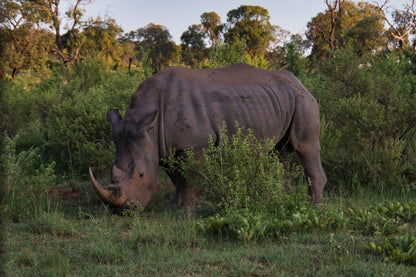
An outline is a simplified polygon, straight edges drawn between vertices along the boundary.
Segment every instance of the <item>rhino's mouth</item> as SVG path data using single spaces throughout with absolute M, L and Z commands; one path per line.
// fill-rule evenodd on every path
M 106 202 L 113 205 L 118 206 L 122 206 L 126 204 L 128 199 L 125 193 L 122 189 L 120 185 L 110 184 L 109 185 L 105 187 L 101 186 L 94 176 L 91 168 L 89 168 L 89 174 L 93 187 L 99 196 Z
M 113 179 L 116 179 L 120 181 L 119 183 L 114 181 L 105 187 L 101 186 L 94 176 L 91 168 L 89 168 L 89 175 L 94 189 L 97 193 L 103 200 L 103 201 L 115 206 L 127 208 L 132 204 L 136 205 L 138 202 L 142 208 L 145 208 L 150 200 L 154 192 L 153 180 L 149 180 L 145 178 L 140 178 L 142 177 L 140 172 L 136 171 L 131 179 L 126 181 L 122 176 L 117 176 L 121 171 L 114 166 L 113 169 Z

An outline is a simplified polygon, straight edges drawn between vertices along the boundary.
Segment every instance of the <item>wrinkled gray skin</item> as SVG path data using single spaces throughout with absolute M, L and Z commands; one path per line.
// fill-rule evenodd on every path
M 117 110 L 110 110 L 107 114 L 107 120 L 112 124 L 112 134 L 116 149 L 116 155 L 111 174 L 111 183 L 103 188 L 95 179 L 90 168 L 90 175 L 94 188 L 104 201 L 117 206 L 127 206 L 130 201 L 139 201 L 143 207 L 147 205 L 157 185 L 159 165 L 172 148 L 179 152 L 190 147 L 197 151 L 207 146 L 210 135 L 218 142 L 220 129 L 224 122 L 232 134 L 236 121 L 246 128 L 250 128 L 259 139 L 275 138 L 276 148 L 280 151 L 285 147 L 295 150 L 300 157 L 308 180 L 309 192 L 313 203 L 323 203 L 322 191 L 326 183 L 326 177 L 321 165 L 319 136 L 320 128 L 319 110 L 315 99 L 291 73 L 284 71 L 268 71 L 244 64 L 238 64 L 218 69 L 191 69 L 175 67 L 165 69 L 143 82 L 134 94 L 124 117 L 119 114 Z M 172 172 L 170 176 L 176 188 L 176 194 L 172 204 L 187 206 L 193 206 L 192 185 L 178 172 Z

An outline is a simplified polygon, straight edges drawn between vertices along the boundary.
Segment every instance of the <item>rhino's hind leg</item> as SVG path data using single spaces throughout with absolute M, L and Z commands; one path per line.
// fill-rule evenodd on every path
M 320 153 L 320 145 L 319 141 L 320 125 L 319 110 L 316 102 L 312 99 L 308 99 L 301 97 L 298 100 L 290 132 L 290 142 L 296 152 L 300 156 L 308 183 L 308 190 L 312 203 L 322 204 L 324 202 L 322 193 L 327 181 L 326 177 L 321 164 Z
M 321 204 L 324 202 L 322 193 L 325 186 L 327 182 L 327 179 L 321 165 L 320 155 L 319 151 L 315 151 L 311 153 L 299 152 L 298 153 L 301 158 L 308 184 L 308 192 L 311 197 L 311 203 Z
M 177 207 L 190 207 L 194 206 L 195 203 L 193 193 L 193 187 L 179 172 L 175 171 L 176 172 L 172 172 L 168 173 L 169 176 L 174 184 L 176 189 L 174 197 L 168 207 L 170 208 Z

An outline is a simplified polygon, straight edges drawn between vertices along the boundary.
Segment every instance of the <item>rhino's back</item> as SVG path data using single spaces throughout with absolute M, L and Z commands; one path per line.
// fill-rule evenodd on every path
M 294 76 L 287 72 L 264 70 L 244 64 L 239 64 L 219 69 L 205 69 L 201 70 L 173 67 L 156 74 L 151 82 L 155 88 L 152 93 L 157 93 L 159 97 L 158 103 L 160 111 L 160 133 L 163 137 L 164 148 L 169 149 L 173 147 L 179 149 L 193 147 L 202 147 L 207 144 L 209 136 L 217 138 L 223 122 L 227 123 L 227 128 L 232 131 L 236 121 L 242 126 L 252 129 L 255 135 L 260 138 L 274 138 L 278 141 L 284 135 L 290 124 L 295 108 L 295 98 L 299 95 L 309 97 L 306 90 Z

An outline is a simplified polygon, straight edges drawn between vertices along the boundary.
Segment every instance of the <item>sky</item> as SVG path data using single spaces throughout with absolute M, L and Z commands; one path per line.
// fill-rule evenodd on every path
M 115 19 L 125 33 L 145 26 L 150 23 L 164 25 L 169 31 L 176 43 L 180 43 L 180 37 L 185 30 L 192 24 L 200 24 L 200 17 L 202 13 L 213 11 L 220 15 L 222 23 L 226 22 L 226 15 L 230 10 L 235 9 L 242 5 L 258 5 L 264 7 L 269 11 L 271 24 L 277 25 L 293 34 L 299 34 L 303 35 L 307 29 L 307 23 L 320 12 L 325 11 L 326 7 L 324 0 L 254 0 L 250 1 L 238 0 L 95 0 L 90 4 L 84 6 L 86 13 L 86 17 L 96 18 L 98 15 L 102 18 L 110 17 Z M 411 0 L 389 0 L 390 10 L 398 9 L 402 9 L 405 4 L 411 2 Z M 377 0 L 367 2 L 376 2 Z

